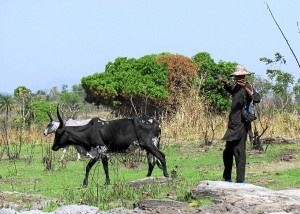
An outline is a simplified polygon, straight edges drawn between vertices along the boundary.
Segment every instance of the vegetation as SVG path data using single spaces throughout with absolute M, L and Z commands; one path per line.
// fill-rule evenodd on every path
M 33 92 L 24 86 L 17 87 L 13 96 L 0 94 L 0 191 L 15 191 L 42 195 L 58 199 L 46 208 L 51 211 L 62 204 L 85 204 L 97 206 L 104 210 L 121 205 L 131 208 L 133 203 L 145 198 L 173 199 L 192 202 L 198 206 L 204 203 L 209 203 L 209 199 L 194 202 L 188 191 L 202 180 L 222 180 L 221 173 L 223 167 L 222 158 L 223 143 L 221 140 L 226 128 L 230 98 L 216 81 L 219 76 L 227 77 L 237 63 L 221 61 L 217 63 L 206 53 L 201 52 L 191 58 L 165 53 L 144 56 L 138 59 L 118 58 L 113 62 L 108 63 L 104 72 L 83 77 L 81 85 L 74 85 L 70 91 L 65 84 L 60 90 L 55 86 L 48 92 L 42 91 Z M 136 188 L 128 186 L 129 181 L 144 178 L 147 168 L 144 156 L 121 157 L 117 156 L 111 158 L 110 166 L 113 184 L 105 187 L 102 165 L 98 164 L 91 172 L 89 188 L 80 188 L 88 159 L 76 161 L 76 151 L 69 152 L 65 161 L 59 162 L 60 152 L 52 152 L 51 148 L 53 136 L 43 137 L 43 129 L 49 121 L 46 111 L 53 111 L 59 102 L 67 118 L 80 119 L 98 116 L 108 120 L 116 117 L 109 113 L 114 110 L 118 117 L 122 117 L 139 114 L 146 114 L 159 117 L 162 127 L 162 149 L 166 156 L 168 168 L 173 177 L 170 181 L 161 186 L 158 182 L 151 185 L 146 185 Z M 253 123 L 253 129 L 266 138 L 284 137 L 289 138 L 299 138 L 300 82 L 294 81 L 294 77 L 280 69 L 285 62 L 284 57 L 276 52 L 275 59 L 261 58 L 262 62 L 266 63 L 268 80 L 253 75 L 249 80 L 257 91 L 263 96 L 263 101 L 253 108 L 259 119 Z M 297 144 L 267 143 L 261 145 L 263 150 L 253 150 L 252 144 L 248 142 L 247 182 L 275 189 L 289 188 L 299 186 L 299 150 Z M 162 171 L 155 167 L 153 177 L 162 177 Z
M 221 61 L 217 63 L 212 59 L 209 53 L 199 52 L 190 59 L 184 56 L 166 53 L 147 55 L 138 59 L 132 58 L 120 57 L 107 64 L 104 72 L 91 75 L 82 78 L 81 84 L 72 86 L 71 91 L 66 84 L 59 90 L 56 85 L 47 92 L 39 90 L 35 93 L 24 86 L 20 86 L 14 91 L 14 96 L 0 95 L 0 115 L 6 115 L 6 120 L 14 121 L 20 127 L 38 126 L 47 121 L 46 111 L 52 111 L 58 102 L 62 106 L 67 118 L 77 119 L 93 105 L 98 107 L 105 106 L 121 117 L 142 114 L 146 114 L 160 118 L 176 113 L 179 108 L 181 100 L 197 96 L 207 107 L 204 111 L 214 114 L 221 114 L 228 112 L 230 105 L 230 97 L 217 82 L 218 77 L 222 76 L 230 82 L 229 75 L 237 63 Z M 300 105 L 299 92 L 300 85 L 299 81 L 295 81 L 292 75 L 280 69 L 287 62 L 281 54 L 275 53 L 275 60 L 264 57 L 259 59 L 268 66 L 266 72 L 268 79 L 266 80 L 254 75 L 248 78 L 255 88 L 263 97 L 263 104 L 275 110 L 281 110 L 289 112 L 298 111 Z
M 193 87 L 197 77 L 197 66 L 192 60 L 183 56 L 163 53 L 158 55 L 149 55 L 136 59 L 132 58 L 128 59 L 124 57 L 118 58 L 113 62 L 108 63 L 104 72 L 95 74 L 82 78 L 82 85 L 86 92 L 86 101 L 92 103 L 105 105 L 115 110 L 115 112 L 124 115 L 148 114 L 153 115 L 156 113 L 160 115 L 165 112 L 174 111 L 178 102 L 183 93 L 188 95 L 188 91 Z
M 218 78 L 221 77 L 225 78 L 230 81 L 228 74 L 232 73 L 237 63 L 227 62 L 222 61 L 218 63 L 215 63 L 208 53 L 201 52 L 192 57 L 192 60 L 199 66 L 198 75 L 200 79 L 200 88 L 199 86 L 201 96 L 205 98 L 208 102 L 208 103 L 212 108 L 212 106 L 217 110 L 221 111 L 228 110 L 230 106 L 230 98 L 226 92 L 223 89 L 222 85 L 218 84 Z
M 169 171 L 175 176 L 162 186 L 158 181 L 153 184 L 134 187 L 129 186 L 128 182 L 146 177 L 147 165 L 145 156 L 135 159 L 116 156 L 112 156 L 110 164 L 112 182 L 110 186 L 104 185 L 105 181 L 103 169 L 100 161 L 91 172 L 89 188 L 81 188 L 81 186 L 88 158 L 77 162 L 75 150 L 66 154 L 66 158 L 63 162 L 59 162 L 60 152 L 52 153 L 53 161 L 53 168 L 49 171 L 43 161 L 49 151 L 53 137 L 44 138 L 37 134 L 33 137 L 26 136 L 30 142 L 23 146 L 19 159 L 10 160 L 3 156 L 0 163 L 1 191 L 15 191 L 30 194 L 38 194 L 57 199 L 44 210 L 52 211 L 63 204 L 84 204 L 97 206 L 103 210 L 110 209 L 119 206 L 124 206 L 128 208 L 133 208 L 133 204 L 143 199 L 173 199 L 181 201 L 193 202 L 194 206 L 201 206 L 204 201 L 195 201 L 190 197 L 189 190 L 195 186 L 202 180 L 222 180 L 222 154 L 223 142 L 216 142 L 213 146 L 207 147 L 197 140 L 176 143 L 163 139 L 163 150 L 166 154 Z M 273 144 L 266 153 L 248 151 L 247 168 L 247 182 L 274 189 L 282 189 L 300 186 L 299 177 L 300 172 L 299 167 L 300 161 L 298 144 Z M 162 171 L 156 167 L 153 176 L 162 177 Z M 291 157 L 289 161 L 283 161 L 282 157 L 287 154 Z M 28 203 L 29 209 L 32 204 Z

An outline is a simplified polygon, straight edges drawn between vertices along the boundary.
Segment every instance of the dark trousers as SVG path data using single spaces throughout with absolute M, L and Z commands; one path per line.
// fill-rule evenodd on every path
M 233 165 L 233 157 L 235 158 L 236 168 L 236 182 L 243 182 L 245 181 L 245 177 L 246 157 L 246 148 L 247 132 L 245 132 L 240 140 L 232 141 L 227 141 L 226 144 L 225 148 L 223 152 L 223 158 L 224 168 L 223 177 L 225 181 L 227 181 L 231 180 L 232 169 Z

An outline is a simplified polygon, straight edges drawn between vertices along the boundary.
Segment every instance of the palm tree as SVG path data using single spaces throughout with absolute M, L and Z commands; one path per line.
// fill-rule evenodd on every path
M 11 157 L 10 153 L 10 149 L 8 141 L 8 127 L 9 111 L 12 110 L 14 102 L 14 101 L 13 97 L 8 95 L 4 95 L 0 94 L 0 113 L 5 112 L 5 118 L 3 124 L 3 131 L 4 131 L 2 136 L 5 143 L 5 145 L 4 149 L 1 153 L 6 149 L 7 151 L 8 157 Z
M 9 95 L 4 95 L 0 94 L 0 113 L 5 112 L 5 119 L 6 123 L 8 121 L 9 111 L 11 111 L 13 107 L 14 101 L 13 97 Z

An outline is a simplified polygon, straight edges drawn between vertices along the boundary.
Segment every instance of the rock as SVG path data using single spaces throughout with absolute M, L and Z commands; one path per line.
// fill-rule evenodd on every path
M 231 206 L 234 206 L 234 210 L 239 209 L 238 213 L 270 213 L 279 212 L 296 213 L 300 213 L 300 189 L 282 190 L 272 190 L 262 187 L 251 184 L 247 184 L 233 183 L 221 181 L 202 181 L 199 185 L 191 190 L 192 196 L 197 199 L 200 199 L 208 197 L 212 199 L 215 203 L 220 203 L 224 206 L 228 206 L 229 211 L 231 212 Z
M 171 200 L 143 200 L 137 204 L 136 208 L 132 210 L 120 207 L 105 212 L 100 210 L 96 207 L 83 205 L 73 205 L 63 206 L 50 213 L 43 213 L 42 211 L 36 210 L 18 212 L 12 209 L 0 209 L 0 214 L 150 214 L 154 213 L 159 214 L 220 214 L 228 213 L 233 214 L 287 214 L 287 213 L 300 214 L 300 189 L 276 190 L 272 190 L 251 184 L 246 184 L 232 183 L 221 181 L 201 181 L 196 187 L 191 190 L 192 197 L 196 199 L 211 198 L 214 203 L 211 205 L 203 206 L 196 208 L 191 208 L 188 203 Z M 156 179 L 152 178 L 148 178 L 139 183 L 145 184 L 148 182 L 156 182 Z M 168 182 L 168 178 L 164 181 Z M 158 180 L 161 182 L 164 180 Z
M 151 185 L 156 183 L 161 184 L 163 184 L 171 181 L 172 180 L 171 178 L 161 177 L 156 177 L 158 178 L 152 177 L 147 177 L 145 178 L 133 181 L 127 183 L 128 186 L 134 187 L 138 187 L 142 185 L 146 185 L 149 184 Z
M 19 214 L 47 214 L 39 210 L 32 210 L 30 211 L 24 211 L 20 213 L 16 213 Z M 46 213 L 49 214 L 54 214 L 52 213 Z
M 103 212 L 99 211 L 100 210 L 96 207 L 84 205 L 69 205 L 67 206 L 63 206 L 57 209 L 54 213 L 55 214 L 103 214 Z
M 131 210 L 124 208 L 121 207 L 119 208 L 112 209 L 104 213 L 107 214 L 144 214 L 144 212 L 136 208 L 136 209 Z
M 171 207 L 179 207 L 177 208 L 184 207 L 188 207 L 189 205 L 189 203 L 185 202 L 181 202 L 173 200 L 162 200 L 150 199 L 146 199 L 148 200 L 143 200 L 138 203 L 137 206 L 138 208 L 143 210 L 148 209 L 152 209 L 160 206 Z
M 18 210 L 25 210 L 25 211 L 29 209 L 33 210 L 37 210 L 42 209 L 47 206 L 52 202 L 56 202 L 57 200 L 58 199 L 51 198 L 47 198 L 44 196 L 36 194 L 28 194 L 17 192 L 6 192 L 8 191 L 1 192 L 0 190 L 0 207 L 4 207 L 13 209 Z M 8 198 L 11 200 L 6 200 Z
M 16 214 L 16 211 L 12 209 L 3 208 L 5 209 L 0 209 L 0 214 Z

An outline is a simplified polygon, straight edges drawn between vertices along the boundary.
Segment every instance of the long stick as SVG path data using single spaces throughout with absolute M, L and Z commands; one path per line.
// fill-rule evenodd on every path
M 268 4 L 265 2 L 266 6 L 267 4 L 267 9 L 268 9 L 273 19 L 280 31 L 289 47 L 293 55 L 297 62 L 299 68 L 300 68 L 300 64 L 295 54 L 288 41 L 280 27 L 277 22 L 273 15 L 271 10 Z

